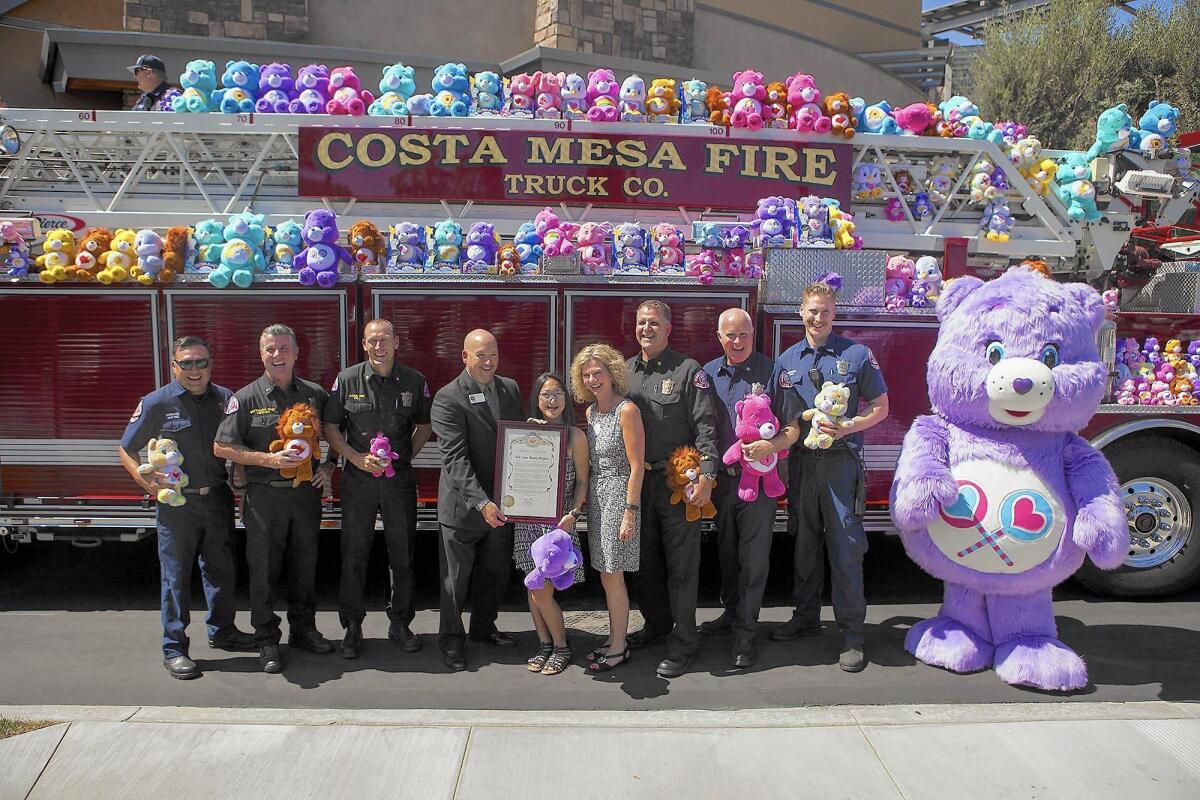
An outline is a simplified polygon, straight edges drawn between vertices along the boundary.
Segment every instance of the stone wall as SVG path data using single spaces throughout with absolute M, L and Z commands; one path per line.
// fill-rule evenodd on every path
M 126 30 L 170 34 L 263 40 L 300 43 L 307 43 L 309 33 L 308 0 L 186 0 L 139 0 L 132 2 L 124 0 L 124 26 Z
M 687 66 L 692 65 L 695 19 L 695 0 L 537 0 L 534 36 L 534 44 L 577 52 L 607 55 Z

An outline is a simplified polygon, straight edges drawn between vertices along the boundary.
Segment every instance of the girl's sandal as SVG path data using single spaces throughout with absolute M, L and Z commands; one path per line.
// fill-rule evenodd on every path
M 554 647 L 552 653 L 546 662 L 540 673 L 544 675 L 556 675 L 562 673 L 572 662 L 573 653 L 570 645 L 560 647 Z
M 551 655 L 555 649 L 552 642 L 540 642 L 538 653 L 532 657 L 527 662 L 527 669 L 531 672 L 537 673 L 542 671 Z
M 611 643 L 605 643 L 587 654 L 586 661 L 593 662 L 605 656 L 607 653 Z
M 588 670 L 592 672 L 603 672 L 612 670 L 629 662 L 631 655 L 630 650 L 628 647 L 622 653 L 607 653 L 588 665 Z M 614 658 L 620 658 L 621 660 L 615 664 L 611 664 L 607 661 L 610 657 Z

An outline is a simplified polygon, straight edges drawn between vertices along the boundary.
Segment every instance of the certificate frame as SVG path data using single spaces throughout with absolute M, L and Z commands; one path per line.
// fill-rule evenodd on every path
M 554 525 L 561 519 L 565 511 L 562 488 L 565 482 L 567 448 L 570 430 L 566 425 L 505 421 L 499 421 L 497 425 L 496 464 L 493 495 L 498 506 L 509 522 L 524 522 Z M 540 484 L 543 474 L 549 485 L 543 489 Z M 530 480 L 535 474 L 537 485 L 531 488 Z

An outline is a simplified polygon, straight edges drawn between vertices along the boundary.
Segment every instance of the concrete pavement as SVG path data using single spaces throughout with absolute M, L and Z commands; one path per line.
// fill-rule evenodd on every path
M 862 706 L 736 711 L 558 711 L 324 710 L 90 706 L 0 706 L 0 715 L 65 720 L 62 724 L 0 742 L 0 798 L 218 798 L 484 798 L 563 796 L 575 798 L 908 798 L 1194 798 L 1200 795 L 1200 703 L 1094 703 Z

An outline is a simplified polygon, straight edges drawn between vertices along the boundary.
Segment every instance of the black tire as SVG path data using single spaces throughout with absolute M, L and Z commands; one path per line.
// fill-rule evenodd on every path
M 1190 520 L 1190 524 L 1168 536 L 1156 549 L 1136 548 L 1131 534 L 1131 561 L 1141 561 L 1140 566 L 1129 562 L 1111 571 L 1101 571 L 1088 560 L 1075 576 L 1076 582 L 1099 594 L 1118 597 L 1156 597 L 1179 593 L 1200 581 L 1200 532 L 1195 531 L 1200 510 L 1200 453 L 1184 444 L 1161 435 L 1143 435 L 1119 441 L 1105 451 L 1121 485 L 1139 481 L 1156 489 L 1136 495 L 1155 494 L 1155 490 L 1163 489 L 1167 508 L 1173 507 L 1174 518 Z M 1136 494 L 1126 491 L 1125 496 L 1132 497 Z

